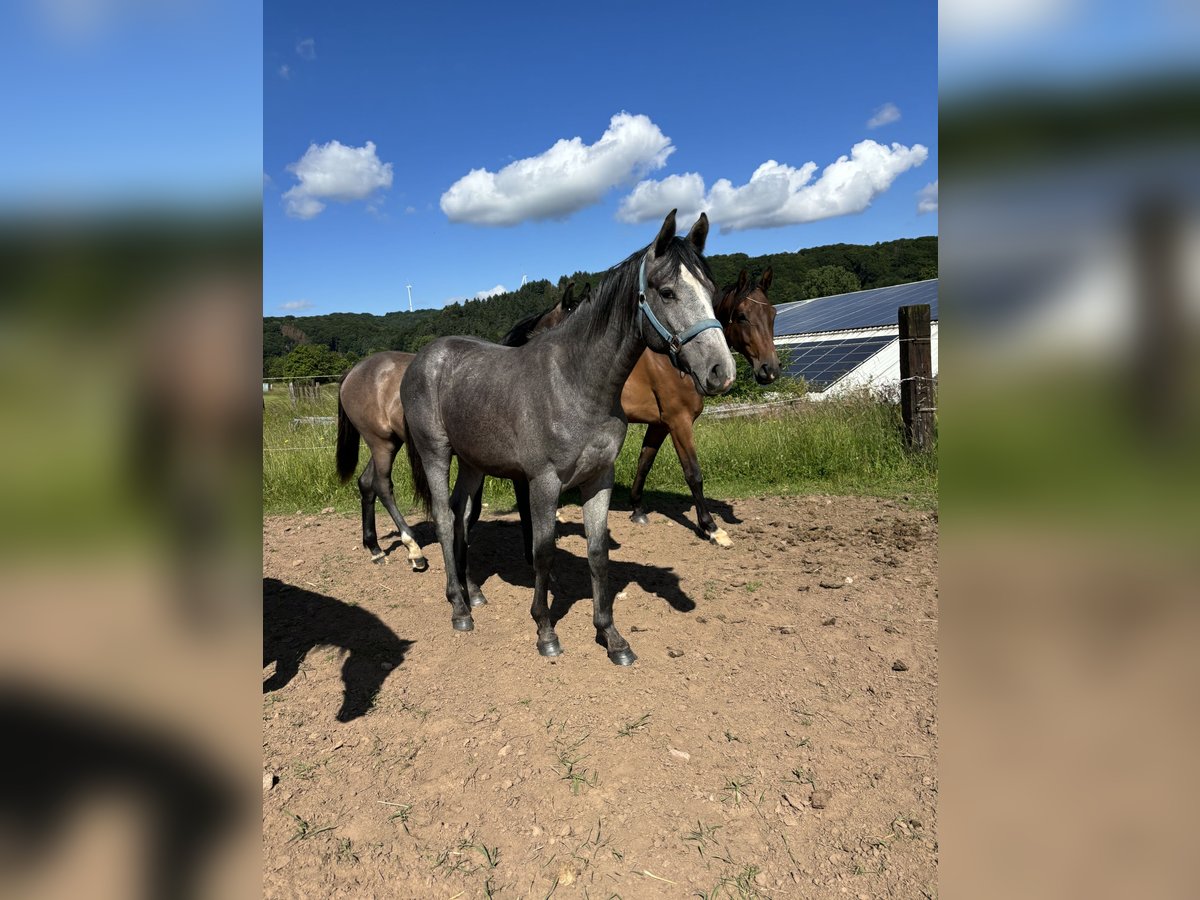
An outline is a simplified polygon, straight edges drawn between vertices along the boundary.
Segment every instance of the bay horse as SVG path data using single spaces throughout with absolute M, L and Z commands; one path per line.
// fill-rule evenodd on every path
M 719 546 L 730 547 L 732 543 L 724 530 L 718 527 L 709 511 L 703 491 L 703 478 L 696 452 L 694 425 L 704 408 L 704 397 L 689 380 L 682 379 L 655 354 L 645 353 L 638 361 L 622 391 L 621 404 L 629 421 L 647 425 L 630 494 L 632 508 L 631 519 L 638 524 L 648 524 L 642 503 L 644 483 L 662 443 L 669 432 L 694 500 L 700 534 Z M 743 354 L 749 363 L 756 381 L 762 385 L 771 384 L 779 377 L 781 369 L 773 338 L 776 310 L 766 297 L 772 278 L 772 270 L 769 266 L 757 283 L 751 281 L 745 268 L 741 272 L 737 284 L 723 289 L 715 305 L 716 318 L 720 321 L 730 349 Z
M 387 556 L 378 544 L 375 519 L 375 501 L 380 500 L 396 525 L 414 572 L 426 571 L 428 564 L 412 531 L 395 505 L 391 475 L 395 458 L 405 440 L 402 405 L 399 390 L 402 377 L 416 355 L 398 351 L 384 351 L 369 355 L 350 369 L 339 386 L 337 420 L 336 469 L 342 483 L 347 482 L 357 466 L 360 436 L 368 448 L 370 459 L 358 479 L 362 508 L 363 545 L 371 554 L 372 562 L 383 562 Z M 590 293 L 590 283 L 582 296 L 576 299 L 573 282 L 567 284 L 559 303 L 549 309 L 521 320 L 505 337 L 505 341 L 516 339 L 528 340 L 530 335 L 560 323 Z
M 701 393 L 715 394 L 729 389 L 735 373 L 734 363 L 712 305 L 715 289 L 703 252 L 709 221 L 703 213 L 685 238 L 676 238 L 675 210 L 670 211 L 653 242 L 607 272 L 591 302 L 521 347 L 506 347 L 467 337 L 444 337 L 429 343 L 409 365 L 400 384 L 405 434 L 415 493 L 432 515 L 445 561 L 446 595 L 452 606 L 451 624 L 459 632 L 474 629 L 471 607 L 485 601 L 468 574 L 468 534 L 475 496 L 485 474 L 527 482 L 535 581 L 531 615 L 537 627 L 537 650 L 545 657 L 563 652 L 550 617 L 547 592 L 555 541 L 555 513 L 562 490 L 580 487 L 597 637 L 613 664 L 631 665 L 637 657 L 612 621 L 613 598 L 608 585 L 608 512 L 616 457 L 624 441 L 628 424 L 620 405 L 621 389 L 645 348 L 669 355 L 674 366 L 690 375 Z M 447 480 L 452 456 L 458 457 L 458 477 L 452 494 Z

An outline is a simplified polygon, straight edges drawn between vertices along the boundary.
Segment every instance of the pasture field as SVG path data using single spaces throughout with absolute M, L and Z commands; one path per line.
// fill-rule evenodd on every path
M 586 550 L 578 506 L 563 509 L 551 595 L 564 655 L 551 661 L 538 656 L 529 611 L 533 575 L 521 555 L 515 515 L 486 510 L 474 534 L 471 564 L 490 603 L 475 610 L 473 633 L 451 630 L 440 551 L 428 547 L 429 572 L 412 573 L 394 536 L 390 564 L 373 566 L 362 548 L 357 514 L 269 515 L 264 520 L 264 892 L 266 897 L 543 898 L 931 898 L 937 895 L 937 513 L 896 500 L 834 496 L 754 497 L 715 504 L 714 513 L 736 542 L 728 551 L 708 545 L 681 523 L 689 497 L 661 495 L 646 527 L 613 510 L 610 574 L 617 623 L 640 658 L 630 669 L 613 667 L 593 638 Z M 433 544 L 432 526 L 419 514 L 410 519 L 423 546 Z
M 711 420 L 702 415 L 696 426 L 697 452 L 704 475 L 706 495 L 716 500 L 765 494 L 834 493 L 900 498 L 932 509 L 937 493 L 937 454 L 913 455 L 903 448 L 899 407 L 859 397 L 846 400 L 817 402 L 779 417 Z M 336 415 L 336 385 L 327 385 L 319 401 L 293 406 L 285 394 L 276 393 L 265 397 L 263 444 L 263 506 L 268 514 L 314 513 L 329 507 L 350 514 L 360 509 L 357 487 L 338 483 L 333 464 L 335 425 L 292 425 L 293 418 Z M 670 440 L 666 441 L 646 482 L 646 495 L 651 505 L 670 496 L 690 494 Z M 628 486 L 634 477 L 644 426 L 632 424 L 616 465 L 615 510 L 628 509 Z M 484 502 L 494 509 L 512 509 L 514 500 L 510 483 L 489 478 L 485 482 Z M 397 504 L 405 514 L 412 497 L 406 456 L 401 450 L 393 475 Z M 359 472 L 366 461 L 366 449 L 360 443 Z M 572 503 L 572 494 L 566 494 L 563 502 Z

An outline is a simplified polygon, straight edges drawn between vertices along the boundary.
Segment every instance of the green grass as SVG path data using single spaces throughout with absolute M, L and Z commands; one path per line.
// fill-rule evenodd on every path
M 934 505 L 938 489 L 937 455 L 912 454 L 904 448 L 898 407 L 861 398 L 803 404 L 797 411 L 776 417 L 699 420 L 695 430 L 706 495 L 717 499 L 773 494 L 829 493 L 895 497 L 907 496 L 919 504 Z M 293 407 L 285 396 L 268 396 L 264 413 L 263 504 L 265 513 L 313 513 L 330 506 L 345 514 L 359 511 L 359 495 L 355 481 L 341 486 L 334 471 L 335 426 L 291 425 L 293 417 L 336 414 L 336 399 L 331 385 L 320 401 Z M 646 483 L 647 501 L 653 509 L 656 493 L 673 495 L 682 503 L 690 504 L 690 493 L 670 442 L 664 445 Z M 627 504 L 628 488 L 634 477 L 644 426 L 632 425 L 617 461 L 614 507 Z M 510 482 L 488 478 L 483 499 L 493 509 L 511 509 L 514 501 Z M 407 461 L 402 450 L 393 473 L 397 502 L 403 512 L 412 504 Z M 359 469 L 366 463 L 366 452 L 360 448 Z M 566 502 L 578 501 L 568 493 Z
M 618 736 L 623 736 L 628 737 L 641 730 L 648 728 L 651 713 L 645 713 L 639 719 L 625 723 L 617 732 Z

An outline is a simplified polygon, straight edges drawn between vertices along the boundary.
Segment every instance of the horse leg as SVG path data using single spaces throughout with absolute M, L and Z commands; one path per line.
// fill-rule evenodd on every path
M 372 562 L 384 562 L 386 556 L 379 545 L 377 536 L 375 518 L 375 507 L 376 493 L 374 488 L 375 480 L 375 465 L 373 456 L 357 480 L 360 492 L 362 509 L 362 523 L 363 545 L 371 554 Z
M 450 460 L 449 446 L 436 450 L 431 447 L 420 447 L 420 453 L 430 491 L 431 509 L 440 545 L 442 549 L 446 574 L 446 596 L 452 607 L 452 626 L 459 631 L 472 631 L 474 626 L 456 559 L 456 527 L 455 517 L 450 505 L 450 492 L 448 483 Z
M 402 542 L 405 546 L 412 569 L 417 572 L 425 571 L 428 567 L 428 563 L 424 556 L 413 532 L 399 511 L 394 500 L 391 475 L 395 457 L 400 445 L 372 447 L 372 465 L 374 472 L 374 492 L 382 502 L 396 525 Z
M 659 422 L 648 425 L 639 457 L 636 475 L 630 490 L 630 495 L 632 508 L 631 519 L 635 524 L 647 524 L 648 520 L 642 507 L 642 497 L 645 480 L 653 464 L 659 449 L 669 430 L 663 423 Z
M 474 526 L 480 517 L 482 506 L 482 497 L 484 485 L 484 480 L 481 476 L 479 484 L 474 493 L 469 512 L 469 516 L 467 526 L 468 533 Z
M 459 473 L 450 502 L 454 517 L 455 560 L 459 582 L 466 585 L 470 607 L 477 607 L 483 605 L 487 602 L 478 585 L 473 582 L 469 574 L 468 557 L 468 537 L 471 526 L 478 518 L 477 505 L 482 494 L 483 474 L 479 471 L 468 466 L 459 458 Z
M 732 543 L 727 534 L 716 525 L 708 509 L 703 490 L 703 479 L 696 453 L 693 427 L 694 421 L 684 421 L 671 424 L 671 437 L 695 502 L 700 533 L 711 542 L 723 547 L 731 547 Z
M 532 541 L 532 553 L 535 576 L 534 592 L 531 613 L 538 630 L 537 650 L 542 656 L 552 657 L 561 655 L 562 649 L 551 621 L 547 597 L 551 567 L 555 546 L 555 514 L 561 486 L 554 477 L 528 483 L 528 492 Z
M 587 539 L 588 559 L 592 582 L 595 627 L 597 632 L 597 640 L 605 645 L 609 659 L 616 665 L 630 666 L 637 658 L 626 640 L 620 635 L 613 622 L 613 597 L 608 584 L 608 514 L 613 482 L 613 471 L 611 467 L 606 473 L 581 486 L 584 526 Z
M 522 543 L 526 561 L 532 566 L 533 560 L 533 545 L 530 513 L 529 482 L 523 479 L 514 479 L 512 483 L 518 509 L 522 535 Z

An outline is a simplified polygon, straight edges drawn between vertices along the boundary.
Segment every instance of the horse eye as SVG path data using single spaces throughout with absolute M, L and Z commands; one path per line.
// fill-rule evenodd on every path
M 738 323 L 746 323 L 749 321 L 748 316 L 744 313 L 740 313 L 737 318 Z
M 659 294 L 663 299 L 668 300 L 674 299 L 675 296 L 673 291 L 668 288 L 663 288 L 659 290 Z

